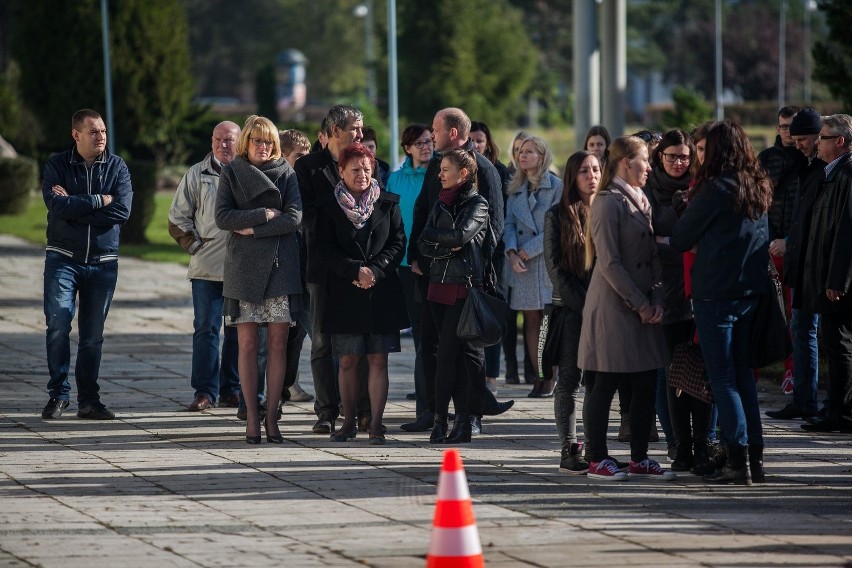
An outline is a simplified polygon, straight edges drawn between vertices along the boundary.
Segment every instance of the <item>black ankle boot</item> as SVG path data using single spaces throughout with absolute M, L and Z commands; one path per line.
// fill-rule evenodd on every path
M 446 438 L 446 444 L 453 444 L 470 443 L 472 434 L 470 418 L 468 414 L 457 413 L 453 428 L 450 434 Z
M 446 415 L 441 415 L 435 414 L 434 419 L 434 424 L 430 438 L 430 443 L 441 444 L 445 443 L 447 435 L 448 423 Z
M 693 468 L 690 470 L 693 475 L 702 476 L 712 473 L 714 470 L 710 464 L 708 443 L 704 442 L 694 444 L 693 455 Z
M 695 461 L 692 450 L 692 439 L 685 439 L 676 443 L 677 450 L 675 458 L 671 464 L 671 470 L 675 472 L 685 472 L 689 471 L 693 468 Z
M 765 483 L 766 480 L 765 473 L 763 466 L 763 455 L 764 445 L 760 444 L 752 444 L 748 446 L 748 455 L 749 467 L 752 480 L 755 483 Z
M 730 446 L 727 448 L 728 456 L 727 463 L 720 469 L 714 473 L 704 476 L 704 480 L 711 483 L 719 483 L 726 484 L 731 483 L 739 485 L 751 485 L 752 481 L 747 464 L 747 447 L 743 446 Z

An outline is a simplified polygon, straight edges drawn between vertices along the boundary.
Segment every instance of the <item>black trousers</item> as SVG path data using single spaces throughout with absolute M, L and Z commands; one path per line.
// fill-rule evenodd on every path
M 443 416 L 447 416 L 451 398 L 457 414 L 469 414 L 469 393 L 471 377 L 483 371 L 480 353 L 467 342 L 457 338 L 456 329 L 465 301 L 458 299 L 453 306 L 431 302 L 427 302 L 431 309 L 432 316 L 439 339 L 436 352 L 435 383 L 435 414 Z
M 820 320 L 824 350 L 828 365 L 828 415 L 831 420 L 839 421 L 844 414 L 848 415 L 852 409 L 852 313 L 825 313 L 820 316 Z
M 675 438 L 675 442 L 678 447 L 685 446 L 684 450 L 695 444 L 707 444 L 712 411 L 712 405 L 683 392 L 678 397 L 676 389 L 669 386 L 667 380 L 666 387 L 666 392 L 671 424 Z M 663 331 L 669 351 L 673 352 L 675 346 L 690 340 L 694 333 L 694 326 L 693 319 L 664 325 Z
M 597 371 L 591 393 L 587 391 L 584 409 L 584 428 L 586 435 L 586 459 L 591 462 L 598 462 L 606 458 L 608 451 L 606 440 L 611 405 L 615 394 L 622 382 L 630 381 L 632 395 L 630 401 L 629 421 L 631 433 L 631 460 L 637 462 L 647 459 L 648 438 L 655 415 L 655 403 L 657 370 L 653 369 L 634 373 L 613 373 Z
M 568 448 L 573 443 L 577 443 L 576 422 L 576 412 L 579 402 L 579 390 L 583 374 L 577 365 L 579 342 L 582 318 L 580 314 L 563 307 L 561 321 L 562 326 L 558 360 L 558 378 L 554 391 L 554 411 L 557 430 L 563 448 Z

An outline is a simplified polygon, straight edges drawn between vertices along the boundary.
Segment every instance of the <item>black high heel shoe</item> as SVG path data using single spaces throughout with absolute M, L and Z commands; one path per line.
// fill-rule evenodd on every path
M 246 435 L 245 440 L 247 444 L 256 445 L 261 443 L 261 435 L 253 436 Z M 257 427 L 259 433 L 260 429 L 260 422 L 258 421 Z M 246 429 L 248 432 L 248 424 Z
M 267 418 L 264 421 L 264 427 L 267 433 L 266 438 L 268 443 L 279 444 L 283 444 L 283 437 L 280 433 L 280 431 L 278 435 L 269 435 L 269 424 L 268 426 L 267 421 L 271 415 L 267 414 Z

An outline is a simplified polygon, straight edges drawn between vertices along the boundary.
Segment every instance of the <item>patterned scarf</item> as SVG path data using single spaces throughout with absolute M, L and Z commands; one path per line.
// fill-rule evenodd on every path
M 342 180 L 337 183 L 334 192 L 337 201 L 349 220 L 352 222 L 356 229 L 361 229 L 372 214 L 374 206 L 380 194 L 380 189 L 376 180 L 372 178 L 370 187 L 358 197 L 353 195 Z

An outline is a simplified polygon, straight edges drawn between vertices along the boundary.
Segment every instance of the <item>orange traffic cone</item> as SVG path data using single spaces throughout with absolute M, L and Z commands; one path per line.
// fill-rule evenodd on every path
M 444 452 L 443 461 L 439 477 L 436 506 L 427 563 L 427 568 L 483 568 L 485 564 L 472 508 L 472 504 L 460 454 L 457 449 L 449 449 Z

